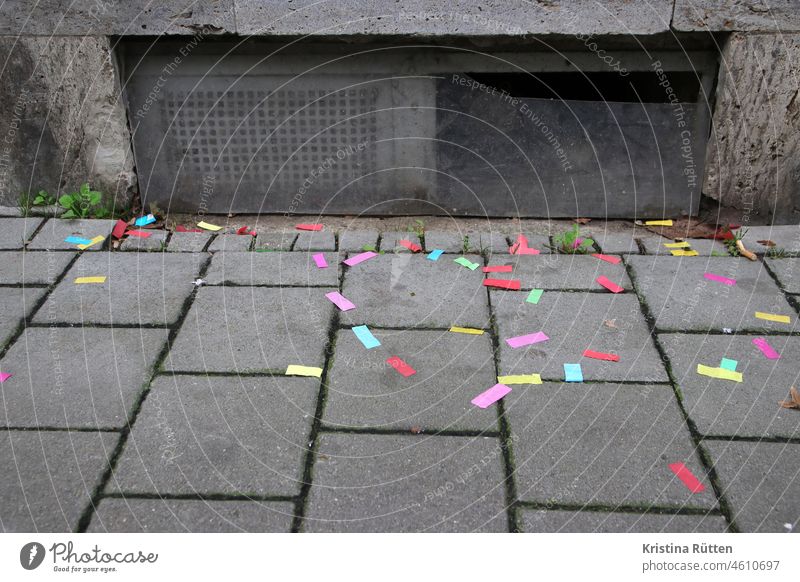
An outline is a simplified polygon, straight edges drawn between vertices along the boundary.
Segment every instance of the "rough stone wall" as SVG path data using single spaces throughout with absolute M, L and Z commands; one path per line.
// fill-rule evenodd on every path
M 129 132 L 109 43 L 107 37 L 0 37 L 0 205 L 16 205 L 21 192 L 34 192 L 44 188 L 51 193 L 71 191 L 88 181 L 94 188 L 114 196 L 118 204 L 126 203 L 136 185 Z
M 797 220 L 800 209 L 800 94 L 800 34 L 753 34 L 735 33 L 729 37 L 722 53 L 712 132 L 708 147 L 704 192 L 724 204 L 762 215 L 768 215 L 774 211 L 778 220 Z

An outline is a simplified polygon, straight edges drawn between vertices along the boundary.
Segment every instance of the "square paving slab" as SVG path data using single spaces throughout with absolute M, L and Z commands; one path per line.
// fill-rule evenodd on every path
M 760 240 L 770 240 L 775 243 L 777 249 L 782 249 L 789 253 L 800 253 L 800 225 L 777 225 L 773 226 L 766 226 L 748 227 L 743 239 L 746 248 L 758 254 L 764 254 L 768 251 L 770 247 L 758 242 Z
M 171 370 L 203 372 L 257 372 L 270 370 L 283 373 L 289 364 L 322 367 L 333 306 L 325 296 L 328 288 L 265 288 L 205 287 L 200 289 L 165 362 L 165 368 Z
M 213 258 L 210 266 L 204 278 L 211 285 L 227 284 L 232 285 L 319 286 L 338 287 L 339 260 L 336 253 L 322 253 L 329 267 L 322 269 L 318 268 L 310 253 L 216 253 Z
M 612 380 L 667 382 L 669 378 L 658 354 L 636 297 L 633 293 L 609 294 L 544 291 L 538 304 L 526 303 L 526 292 L 491 291 L 491 298 L 500 336 L 500 375 L 539 373 L 545 379 L 564 380 L 564 363 L 577 363 L 581 365 L 585 381 Z M 542 330 L 550 339 L 546 341 L 518 348 L 510 348 L 505 339 L 534 333 Z M 586 349 L 620 356 L 618 362 L 583 357 Z
M 47 290 L 42 288 L 5 288 L 0 290 L 0 350 L 17 330 L 24 318 L 28 316 Z
M 0 530 L 7 532 L 73 532 L 106 470 L 119 436 L 111 433 L 71 432 L 0 431 L 0 464 L 3 468 L 4 475 L 0 482 Z
M 727 521 L 720 515 L 682 515 L 649 513 L 645 514 L 585 511 L 544 510 L 521 510 L 522 531 L 526 533 L 700 533 L 725 533 L 727 529 Z
M 382 343 L 379 349 L 366 350 L 350 328 L 338 331 L 335 356 L 328 384 L 328 396 L 324 418 L 326 425 L 409 429 L 417 425 L 428 432 L 432 429 L 498 430 L 496 407 L 481 409 L 469 403 L 473 398 L 496 384 L 493 352 L 489 334 L 471 335 L 438 331 L 402 331 L 380 330 L 373 331 Z M 417 373 L 406 378 L 386 362 L 392 356 L 400 357 Z
M 380 255 L 347 269 L 342 294 L 356 305 L 356 309 L 342 314 L 342 321 L 355 325 L 364 324 L 380 326 L 425 327 L 447 328 L 451 326 L 484 327 L 488 325 L 489 317 L 486 291 L 482 285 L 483 275 L 480 268 L 484 263 L 480 255 L 464 255 L 469 261 L 481 265 L 473 271 L 454 262 L 454 255 L 441 256 L 438 261 L 430 261 L 422 254 L 413 255 L 409 252 Z
M 425 232 L 425 240 L 426 248 L 429 252 L 435 249 L 443 250 L 446 253 L 464 253 L 465 241 L 468 252 L 480 252 L 479 246 L 480 240 L 478 234 L 469 235 L 465 232 L 457 231 L 440 231 L 432 230 Z M 468 237 L 466 242 L 464 237 Z
M 784 258 L 780 259 L 765 259 L 770 270 L 774 273 L 778 280 L 780 287 L 784 289 L 787 293 L 800 294 L 800 258 Z
M 211 237 L 211 233 L 176 232 L 172 232 L 168 243 L 167 250 L 173 252 L 202 252 Z
M 702 434 L 765 437 L 773 436 L 800 437 L 800 415 L 797 411 L 783 408 L 777 403 L 789 398 L 789 388 L 793 385 L 800 386 L 800 337 L 791 336 L 725 335 L 661 334 L 660 340 L 671 362 L 673 375 L 682 393 L 686 410 Z M 743 382 L 712 378 L 696 373 L 698 363 L 719 368 L 722 357 L 737 360 L 736 370 L 742 373 Z M 772 348 L 780 354 L 780 360 L 768 359 L 751 341 L 758 337 L 764 337 Z
M 588 255 L 572 255 L 550 254 L 534 256 L 525 255 L 517 257 L 509 255 L 507 260 L 516 257 L 514 272 L 506 274 L 489 274 L 490 277 L 497 278 L 517 279 L 521 281 L 521 288 L 525 290 L 536 288 L 551 290 L 569 289 L 578 290 L 606 291 L 596 280 L 599 276 L 605 276 L 613 282 L 627 289 L 631 289 L 631 284 L 622 263 L 614 265 Z M 499 257 L 494 257 L 495 263 Z
M 74 256 L 74 253 L 37 251 L 38 252 L 8 251 L 0 253 L 0 284 L 48 285 L 53 283 L 67 266 Z
M 175 323 L 186 300 L 194 288 L 194 282 L 207 256 L 191 254 L 184 255 L 159 253 L 95 253 L 81 256 L 49 297 L 33 321 L 40 323 L 49 323 L 50 312 L 54 313 L 54 321 L 72 323 L 162 324 L 167 325 Z M 107 276 L 104 283 L 75 284 L 76 277 Z
M 416 233 L 412 231 L 390 231 L 381 233 L 380 249 L 388 254 L 396 251 L 401 252 L 405 252 L 408 250 L 399 244 L 399 240 L 407 240 L 412 243 L 419 245 L 421 245 L 421 241 Z
M 184 532 L 201 533 L 278 532 L 288 533 L 291 529 L 295 504 L 287 502 L 233 501 L 221 501 L 178 499 L 168 499 L 106 498 L 100 504 L 88 530 L 91 533 L 180 533 Z
M 789 531 L 784 524 L 792 524 L 795 533 L 800 523 L 800 472 L 800 444 L 711 441 L 706 441 L 702 444 L 709 452 L 723 492 L 732 507 L 735 523 L 741 532 L 776 532 L 785 533 Z
M 685 240 L 690 246 L 685 249 L 675 249 L 663 246 L 669 244 L 676 242 L 671 239 L 661 238 L 663 239 L 648 239 L 643 242 L 647 255 L 662 255 L 672 257 L 671 250 L 693 250 L 697 252 L 699 256 L 713 256 L 720 255 L 724 257 L 730 256 L 725 245 L 721 242 L 710 239 L 687 239 Z M 678 259 L 682 257 L 674 257 Z
M 717 506 L 714 492 L 698 458 L 672 389 L 661 385 L 591 385 L 546 383 L 515 391 L 513 401 L 506 396 L 506 416 L 510 422 L 519 500 L 546 503 L 573 503 L 651 507 L 655 506 L 711 508 Z M 682 461 L 705 486 L 705 492 L 693 493 L 670 471 L 669 464 Z
M 299 231 L 293 249 L 295 251 L 334 251 L 336 248 L 335 232 L 328 230 L 321 231 Z
M 55 219 L 48 219 L 39 232 L 27 246 L 28 249 L 43 250 L 78 250 L 76 244 L 65 242 L 66 237 L 75 236 L 86 239 L 92 239 L 98 236 L 106 237 L 104 241 L 87 248 L 86 251 L 98 251 L 107 248 L 108 240 L 116 220 L 81 219 L 77 220 Z
M 670 242 L 670 240 L 653 234 L 648 231 L 642 229 L 638 229 L 627 233 L 611 232 L 599 232 L 594 234 L 588 233 L 602 253 L 607 254 L 631 254 L 636 255 L 641 254 L 637 240 L 653 246 L 659 245 L 663 242 Z
M 139 329 L 28 328 L 0 362 L 0 369 L 15 373 L 12 379 L 0 385 L 4 405 L 0 417 L 0 423 L 5 426 L 33 428 L 40 427 L 79 428 L 121 428 L 126 425 L 140 394 L 149 381 L 153 366 L 167 339 L 167 330 Z
M 179 376 L 159 376 L 147 397 L 109 485 L 111 491 L 130 493 L 286 495 L 296 495 L 300 488 L 311 425 L 315 411 L 319 380 L 307 378 Z
M 150 236 L 144 237 L 140 237 L 129 235 L 122 242 L 120 246 L 120 251 L 162 251 L 166 249 L 168 232 L 164 230 L 150 229 L 138 229 L 144 232 L 149 232 Z
M 22 249 L 24 245 L 42 222 L 43 218 L 0 218 L 0 249 L 4 250 L 9 249 Z
M 306 517 L 302 528 L 306 531 L 347 532 L 508 531 L 505 504 L 505 477 L 499 440 L 494 438 L 446 437 L 323 433 L 320 440 Z
M 797 315 L 762 264 L 741 258 L 660 256 L 662 257 L 631 257 L 627 260 L 632 265 L 637 285 L 660 329 L 694 330 L 703 331 L 709 330 L 720 331 L 724 328 L 759 331 L 766 330 L 791 331 L 797 327 Z M 791 316 L 791 324 L 772 322 L 756 318 L 755 311 Z M 706 273 L 736 280 L 735 286 L 704 278 Z
M 362 252 L 365 245 L 375 248 L 377 248 L 377 243 L 380 233 L 376 230 L 364 230 L 348 229 L 339 232 L 339 250 L 343 252 Z
M 292 230 L 288 230 L 284 232 L 266 231 L 259 231 L 254 244 L 254 250 L 261 251 L 287 251 L 291 250 L 299 231 Z
M 226 234 L 220 234 L 213 240 L 208 249 L 209 252 L 219 252 L 223 251 L 232 252 L 248 252 L 252 247 L 254 238 L 250 235 Z

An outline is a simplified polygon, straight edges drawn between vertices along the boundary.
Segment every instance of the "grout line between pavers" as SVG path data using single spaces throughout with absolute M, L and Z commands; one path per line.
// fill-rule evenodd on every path
M 115 492 L 102 495 L 104 499 L 131 499 L 154 500 L 188 500 L 211 501 L 242 501 L 265 502 L 287 502 L 294 503 L 296 496 L 276 495 L 234 494 L 196 493 L 177 494 L 144 492 Z
M 798 301 L 797 297 L 793 296 L 792 294 L 788 293 L 775 272 L 773 272 L 769 264 L 762 257 L 760 261 L 770 277 L 771 277 L 789 305 L 794 309 L 796 315 L 800 316 L 800 304 Z
M 688 506 L 658 506 L 614 505 L 567 503 L 553 503 L 530 501 L 518 501 L 518 509 L 533 509 L 555 511 L 593 512 L 598 513 L 621 513 L 644 514 L 675 515 L 704 516 L 708 515 L 725 517 L 719 509 L 708 509 Z
M 51 218 L 49 217 L 44 217 L 40 224 L 35 228 L 33 233 L 29 236 L 27 240 L 24 241 L 22 249 L 27 251 L 27 245 L 43 230 L 46 223 L 48 223 Z
M 329 425 L 322 423 L 319 431 L 327 433 L 350 434 L 377 435 L 410 436 L 416 436 L 423 438 L 432 436 L 477 438 L 488 437 L 500 438 L 501 434 L 496 430 L 488 430 L 484 431 L 476 430 L 440 429 L 421 427 L 417 434 L 412 433 L 410 429 L 371 427 L 343 426 L 335 426 Z
M 725 495 L 711 458 L 703 446 L 701 436 L 694 422 L 689 415 L 684 404 L 682 396 L 672 370 L 671 361 L 661 343 L 658 335 L 655 331 L 655 319 L 643 295 L 637 287 L 637 278 L 632 267 L 627 260 L 623 260 L 627 274 L 632 283 L 633 289 L 639 302 L 640 308 L 650 330 L 650 335 L 671 383 L 676 400 L 688 430 L 697 455 L 703 467 L 712 486 L 722 513 L 728 522 L 729 531 L 735 533 L 739 531 L 734 519 L 732 508 Z
M 701 435 L 700 438 L 705 441 L 747 442 L 752 442 L 759 443 L 764 442 L 768 443 L 789 444 L 800 444 L 800 437 L 765 436 L 753 436 L 731 435 Z
M 70 427 L 48 426 L 37 426 L 33 427 L 25 426 L 0 426 L 0 431 L 15 432 L 76 432 L 99 433 L 119 433 L 123 429 L 112 427 Z

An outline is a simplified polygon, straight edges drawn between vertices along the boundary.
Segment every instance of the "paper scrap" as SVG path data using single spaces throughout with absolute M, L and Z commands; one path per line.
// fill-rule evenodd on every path
M 619 356 L 615 354 L 594 351 L 587 349 L 583 352 L 583 356 L 589 358 L 608 361 L 617 362 L 621 359 Z
M 323 269 L 329 267 L 323 253 L 318 253 L 313 255 L 312 254 L 312 258 L 316 264 L 317 268 Z
M 147 238 L 151 236 L 152 232 L 145 231 L 131 230 L 126 233 L 130 236 L 141 238 Z
M 618 264 L 621 262 L 621 258 L 616 256 L 597 253 L 593 253 L 591 256 L 612 264 Z
M 583 376 L 581 366 L 580 364 L 574 364 L 564 363 L 565 382 L 583 382 Z
M 742 373 L 729 370 L 719 367 L 712 367 L 701 364 L 697 364 L 697 373 L 706 376 L 719 379 L 731 380 L 738 382 L 742 382 Z
M 476 335 L 480 335 L 484 334 L 484 330 L 480 329 L 452 326 L 449 330 L 450 332 Z
M 128 225 L 127 222 L 119 218 L 112 231 L 112 236 L 117 239 L 122 238 Z
M 458 257 L 453 261 L 473 271 L 478 268 L 479 264 L 477 263 L 473 263 L 464 257 Z
M 671 253 L 674 256 L 688 256 L 686 257 L 694 256 L 698 256 L 698 252 L 694 250 L 672 250 Z
M 421 246 L 408 240 L 403 239 L 398 241 L 398 244 L 410 250 L 415 253 L 419 252 L 423 249 Z
M 683 242 L 668 243 L 664 243 L 663 246 L 667 248 L 673 249 L 686 248 L 690 248 L 690 243 L 685 241 L 681 241 Z
M 645 225 L 652 226 L 673 226 L 673 222 L 670 218 L 666 220 L 655 220 L 645 221 Z
M 533 333 L 509 338 L 505 340 L 510 347 L 515 349 L 521 347 L 549 340 L 549 337 L 541 331 Z
M 322 368 L 305 366 L 299 365 L 288 365 L 285 374 L 288 376 L 296 376 L 315 377 L 320 378 L 323 372 Z
M 156 219 L 153 214 L 148 214 L 148 215 L 137 218 L 134 223 L 135 226 L 145 226 L 156 222 Z
M 791 409 L 800 410 L 800 393 L 794 385 L 790 389 L 790 399 L 779 402 L 780 406 L 787 409 Z
M 333 303 L 342 311 L 348 311 L 354 309 L 355 305 L 350 301 L 343 296 L 339 292 L 333 291 L 335 292 L 330 292 L 325 295 L 329 300 Z
M 720 368 L 731 371 L 735 371 L 738 364 L 738 361 L 731 359 L 725 358 L 721 358 Z
M 77 245 L 78 249 L 83 250 L 90 247 L 102 242 L 105 240 L 105 236 L 99 235 L 85 243 L 79 244 Z
M 377 256 L 377 253 L 371 251 L 367 251 L 353 256 L 343 261 L 343 263 L 349 266 L 354 266 L 371 258 Z
M 91 240 L 76 236 L 69 236 L 63 241 L 72 244 L 83 245 L 87 245 L 91 244 Z
M 516 254 L 519 255 L 538 255 L 542 253 L 538 250 L 534 248 L 526 247 L 521 247 L 517 250 Z
M 366 325 L 352 327 L 352 330 L 358 339 L 359 339 L 366 349 L 371 349 L 381 345 L 380 341 L 373 335 Z
M 238 235 L 245 235 L 256 236 L 257 234 L 255 230 L 250 231 L 248 226 L 246 225 L 241 227 L 236 231 L 237 236 Z
M 320 231 L 324 228 L 322 224 L 304 224 L 300 223 L 302 224 L 297 224 L 295 228 L 298 230 L 311 231 Z
M 499 400 L 512 391 L 513 390 L 506 385 L 499 383 L 480 394 L 470 401 L 471 403 L 480 408 L 484 409 Z
M 719 282 L 729 286 L 733 286 L 736 285 L 736 280 L 710 273 L 704 273 L 704 278 L 708 280 Z
M 539 250 L 529 247 L 527 238 L 523 235 L 520 234 L 517 238 L 517 240 L 509 249 L 509 254 L 526 255 L 536 255 L 541 254 Z
M 413 368 L 400 358 L 396 356 L 394 356 L 387 359 L 387 363 L 394 368 L 397 372 L 406 377 L 416 374 L 416 372 Z
M 699 493 L 705 490 L 704 486 L 685 465 L 685 464 L 681 462 L 669 464 L 669 469 L 675 474 L 692 493 Z
M 440 249 L 435 249 L 427 255 L 427 259 L 433 261 L 437 261 L 444 251 Z
M 0 372 L 0 383 L 4 383 L 7 380 L 13 376 L 13 374 L 11 373 L 6 373 Z
M 496 265 L 494 266 L 486 266 L 482 268 L 482 272 L 487 273 L 501 272 L 502 273 L 508 273 L 513 271 L 513 265 Z
M 534 373 L 532 374 L 498 376 L 497 381 L 502 384 L 513 384 L 511 385 L 520 384 L 542 384 L 541 375 Z
M 755 317 L 761 319 L 780 323 L 784 323 L 789 324 L 791 321 L 789 316 L 768 313 L 762 312 L 755 312 Z
M 197 226 L 203 229 L 211 231 L 218 231 L 222 229 L 222 227 L 217 225 L 211 224 L 204 221 L 202 221 L 197 223 Z
M 780 359 L 780 354 L 771 347 L 768 343 L 765 338 L 758 337 L 760 338 L 754 338 L 751 342 L 769 359 Z
M 489 287 L 512 290 L 519 290 L 521 286 L 521 282 L 518 280 L 507 280 L 487 278 L 483 280 L 483 285 Z
M 526 302 L 534 304 L 538 304 L 543 293 L 543 289 L 532 289 L 526 298 Z
M 74 280 L 74 284 L 82 284 L 103 283 L 107 280 L 107 276 L 87 276 L 85 277 L 79 277 Z
M 596 279 L 596 282 L 604 287 L 613 293 L 619 293 L 624 291 L 624 288 L 612 282 L 605 276 L 601 276 Z

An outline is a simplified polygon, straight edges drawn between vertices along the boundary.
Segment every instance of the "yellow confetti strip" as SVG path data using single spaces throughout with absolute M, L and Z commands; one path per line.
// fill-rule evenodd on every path
M 88 277 L 79 277 L 74 280 L 74 284 L 83 284 L 100 283 L 104 283 L 108 277 L 104 276 L 90 276 Z
M 542 382 L 540 374 L 526 374 L 522 375 L 516 375 L 498 376 L 497 381 L 502 384 L 542 384 Z
M 85 250 L 85 249 L 95 245 L 105 240 L 104 236 L 99 235 L 93 238 L 92 238 L 90 243 L 88 244 L 81 244 L 77 245 L 77 248 L 81 250 Z
M 320 378 L 322 373 L 322 368 L 305 366 L 297 365 L 289 365 L 286 370 L 286 375 L 302 376 L 311 377 L 315 377 Z
M 450 332 L 459 333 L 478 335 L 484 334 L 484 331 L 480 329 L 470 328 L 458 327 L 454 326 L 449 329 Z
M 689 243 L 685 241 L 681 242 L 669 243 L 664 243 L 663 247 L 670 248 L 688 248 L 690 247 L 690 243 Z
M 791 321 L 789 316 L 768 313 L 760 312 L 755 312 L 755 317 L 761 319 L 780 323 L 784 323 L 789 324 Z
M 711 367 L 699 364 L 697 366 L 697 373 L 706 376 L 714 378 L 730 380 L 738 382 L 742 382 L 742 373 L 719 367 Z
M 673 222 L 670 218 L 669 220 L 655 220 L 647 221 L 646 220 L 645 225 L 652 226 L 673 226 Z
M 222 229 L 222 227 L 202 221 L 197 223 L 197 226 L 203 229 L 211 231 L 218 231 Z
M 671 254 L 674 256 L 698 256 L 698 252 L 694 250 L 671 250 Z

